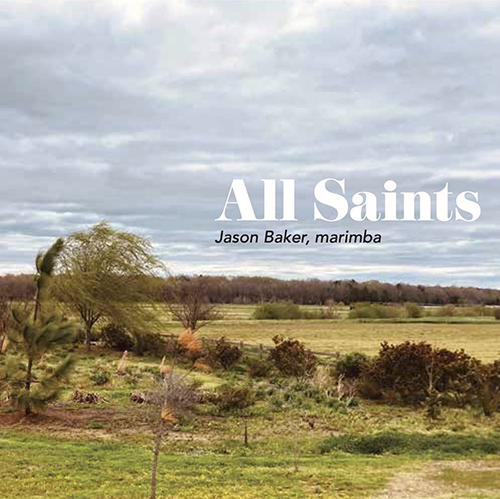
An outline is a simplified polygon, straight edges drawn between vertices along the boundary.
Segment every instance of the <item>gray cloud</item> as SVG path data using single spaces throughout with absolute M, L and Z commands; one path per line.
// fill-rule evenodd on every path
M 0 272 L 30 271 L 35 252 L 55 238 L 106 218 L 115 225 L 152 237 L 160 254 L 174 271 L 190 272 L 368 279 L 500 287 L 500 259 L 494 250 L 498 242 L 500 98 L 497 90 L 500 79 L 500 7 L 496 2 L 457 1 L 451 10 L 442 2 L 287 1 L 283 2 L 169 0 L 129 2 L 82 0 L 50 0 L 38 2 L 0 0 L 0 67 Z M 325 177 L 346 178 L 349 196 L 359 190 L 383 191 L 383 182 L 392 177 L 403 190 L 436 192 L 448 181 L 453 191 L 480 191 L 482 218 L 474 223 L 352 223 L 327 224 L 312 221 L 313 185 Z M 213 221 L 220 214 L 232 178 L 245 178 L 258 206 L 262 198 L 260 178 L 297 178 L 297 224 L 219 224 Z M 383 233 L 384 243 L 378 247 L 337 246 L 280 248 L 215 245 L 213 241 L 220 230 L 288 229 L 311 233 L 366 229 Z

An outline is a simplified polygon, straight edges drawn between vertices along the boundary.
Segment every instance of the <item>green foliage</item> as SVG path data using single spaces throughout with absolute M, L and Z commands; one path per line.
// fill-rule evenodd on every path
M 341 451 L 353 454 L 364 454 L 379 455 L 387 453 L 400 454 L 451 454 L 459 456 L 475 454 L 500 454 L 500 434 L 488 437 L 472 435 L 458 435 L 447 433 L 426 434 L 414 433 L 406 433 L 390 431 L 364 435 L 344 435 L 331 437 L 320 444 L 319 449 L 322 454 L 334 451 Z
M 210 365 L 214 367 L 220 367 L 226 370 L 228 370 L 235 366 L 242 357 L 242 350 L 236 345 L 232 344 L 225 339 L 225 337 L 221 337 L 214 342 L 206 342 L 207 359 Z
M 263 303 L 256 308 L 253 314 L 253 318 L 257 320 L 293 320 L 306 318 L 299 305 L 289 302 L 271 302 L 267 303 Z
M 286 338 L 276 335 L 273 339 L 275 346 L 269 353 L 269 358 L 273 363 L 281 374 L 298 378 L 303 378 L 312 376 L 316 370 L 318 361 L 316 356 L 312 352 L 306 348 L 304 344 L 296 339 Z
M 125 350 L 130 351 L 135 347 L 136 341 L 130 332 L 123 326 L 112 323 L 108 323 L 101 330 L 101 338 L 105 346 L 114 350 L 123 351 Z
M 45 252 L 41 252 L 37 254 L 35 262 L 37 273 L 35 277 L 36 287 L 36 293 L 35 316 L 38 314 L 41 302 L 47 298 L 50 290 L 49 284 L 58 259 L 64 248 L 64 240 L 60 238 Z
M 466 306 L 460 307 L 456 309 L 456 315 L 467 317 L 494 317 L 495 312 L 494 308 L 483 305 L 476 305 L 472 306 Z
M 416 303 L 410 302 L 405 304 L 405 308 L 407 317 L 412 318 L 418 318 L 422 317 L 423 313 L 423 312 L 422 308 Z
M 494 310 L 494 316 L 496 320 L 500 320 L 500 307 L 496 307 Z
M 152 253 L 152 244 L 146 239 L 127 232 L 114 230 L 107 223 L 103 222 L 93 226 L 88 232 L 77 232 L 68 237 L 57 268 L 57 274 L 54 287 L 57 298 L 72 312 L 78 315 L 85 325 L 86 343 L 90 348 L 90 336 L 93 326 L 99 321 L 105 319 L 118 324 L 124 324 L 134 331 L 149 330 L 154 323 L 154 315 L 152 307 L 153 293 L 156 289 L 153 278 L 161 267 L 159 260 Z
M 357 303 L 354 308 L 349 311 L 348 318 L 351 319 L 379 319 L 402 318 L 405 314 L 405 309 L 400 306 L 395 306 L 375 304 Z
M 135 343 L 133 351 L 139 355 L 151 354 L 156 357 L 162 357 L 165 355 L 173 353 L 176 348 L 176 346 L 167 342 L 159 333 L 153 332 L 136 332 L 134 336 Z
M 353 352 L 341 356 L 337 361 L 334 367 L 334 376 L 336 377 L 343 376 L 349 379 L 357 379 L 366 373 L 370 364 L 370 359 L 366 354 L 358 352 Z
M 255 403 L 255 395 L 251 388 L 247 386 L 240 386 L 229 384 L 221 386 L 214 398 L 214 402 L 220 412 L 225 413 L 236 412 L 240 412 L 251 406 Z
M 434 311 L 434 315 L 438 317 L 451 317 L 455 316 L 456 308 L 457 310 L 456 306 L 449 304 L 441 307 L 437 307 Z
M 13 308 L 13 316 L 15 323 L 14 328 L 10 330 L 8 334 L 11 342 L 23 351 L 26 357 L 35 361 L 39 360 L 46 352 L 58 346 L 72 342 L 76 329 L 75 322 L 62 318 L 56 311 L 48 315 L 43 315 L 36 323 L 30 316 L 30 311 L 19 307 Z
M 97 386 L 101 386 L 107 384 L 111 379 L 111 372 L 102 366 L 97 366 L 91 373 L 89 377 L 93 384 Z
M 73 366 L 74 360 L 70 355 L 53 367 L 43 369 L 42 358 L 49 352 L 72 341 L 76 332 L 76 325 L 54 312 L 48 313 L 42 309 L 42 304 L 48 295 L 51 275 L 55 267 L 57 259 L 63 249 L 64 244 L 62 239 L 58 239 L 45 253 L 39 253 L 36 258 L 37 274 L 35 278 L 37 285 L 37 291 L 35 299 L 35 306 L 32 317 L 30 308 L 17 306 L 12 309 L 12 314 L 14 325 L 7 333 L 9 338 L 20 356 L 8 357 L 0 372 L 3 390 L 7 392 L 9 399 L 19 408 L 24 410 L 26 414 L 45 408 L 48 403 L 56 399 L 59 394 L 60 382 L 66 377 Z M 32 371 L 38 367 L 36 379 Z M 35 378 L 37 382 L 35 388 L 31 387 Z
M 77 329 L 74 323 L 61 318 L 58 314 L 54 313 L 48 316 L 43 316 L 35 323 L 29 316 L 29 312 L 18 308 L 13 311 L 15 326 L 9 333 L 9 339 L 20 353 L 19 355 L 9 355 L 0 375 L 4 380 L 9 398 L 17 407 L 29 413 L 33 410 L 43 410 L 48 403 L 56 399 L 59 394 L 59 386 L 61 381 L 66 378 L 73 366 L 74 361 L 70 355 L 53 367 L 43 369 L 43 363 L 38 370 L 36 363 L 42 360 L 46 354 L 56 348 L 71 342 Z M 32 386 L 34 377 L 37 381 L 36 385 Z

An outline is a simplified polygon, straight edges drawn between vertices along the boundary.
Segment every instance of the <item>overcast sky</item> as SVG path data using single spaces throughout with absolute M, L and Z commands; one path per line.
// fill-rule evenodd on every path
M 307 277 L 500 287 L 500 2 L 421 1 L 205 0 L 126 1 L 95 0 L 0 0 L 0 273 L 32 271 L 35 253 L 56 238 L 105 219 L 117 227 L 151 237 L 159 254 L 174 272 L 272 275 L 279 277 Z M 401 190 L 436 192 L 448 182 L 452 191 L 478 191 L 483 214 L 477 222 L 337 223 L 313 222 L 313 187 L 326 177 L 345 178 L 349 197 L 359 189 L 382 193 L 384 180 L 394 179 Z M 258 212 L 262 210 L 262 178 L 296 178 L 298 223 L 217 223 L 233 178 L 245 178 Z M 221 230 L 236 232 L 286 229 L 307 233 L 369 230 L 383 234 L 383 244 L 293 247 L 217 245 L 213 242 Z

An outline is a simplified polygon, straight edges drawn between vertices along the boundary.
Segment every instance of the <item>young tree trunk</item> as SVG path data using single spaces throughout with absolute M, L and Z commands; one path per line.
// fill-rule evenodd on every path
M 32 358 L 29 358 L 27 368 L 26 379 L 25 384 L 25 388 L 28 394 L 29 394 L 31 386 L 32 380 L 32 372 L 33 362 Z M 25 409 L 25 414 L 26 416 L 30 414 L 31 414 L 31 407 L 29 401 L 29 397 Z
M 164 432 L 163 421 L 161 421 L 155 440 L 153 452 L 152 470 L 151 477 L 151 488 L 150 499 L 156 499 L 157 470 L 158 466 L 158 461 L 161 448 L 162 439 Z
M 29 395 L 32 381 L 32 377 L 33 359 L 30 357 L 28 361 L 25 385 L 25 389 L 28 395 L 28 397 L 25 409 L 25 415 L 27 416 L 32 413 L 31 406 L 29 400 Z M 33 320 L 36 325 L 41 308 L 40 293 L 38 289 L 35 299 L 35 304 Z
M 86 323 L 85 328 L 85 346 L 87 351 L 90 351 L 91 347 L 91 339 L 92 325 L 88 323 Z
M 4 353 L 8 345 L 8 341 L 6 335 L 0 335 L 0 353 Z

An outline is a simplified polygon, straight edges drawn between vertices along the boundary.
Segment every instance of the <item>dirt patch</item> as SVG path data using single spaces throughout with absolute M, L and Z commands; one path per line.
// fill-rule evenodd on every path
M 43 413 L 26 416 L 21 412 L 14 412 L 0 413 L 0 427 L 46 431 L 59 434 L 64 433 L 72 433 L 76 431 L 80 434 L 89 431 L 94 436 L 102 434 L 110 436 L 132 431 L 140 433 L 148 429 L 147 420 L 138 408 L 125 408 L 107 407 L 103 405 L 78 407 L 73 404 L 57 404 L 50 407 Z
M 387 488 L 384 492 L 373 497 L 373 499 L 447 499 L 456 498 L 458 493 L 461 497 L 468 497 L 465 493 L 470 492 L 475 497 L 480 494 L 485 497 L 500 497 L 500 491 L 494 491 L 486 489 L 474 488 L 464 488 L 453 484 L 445 483 L 435 478 L 438 474 L 444 470 L 451 470 L 456 473 L 465 472 L 500 472 L 500 462 L 476 461 L 441 461 L 439 462 L 434 462 L 423 465 L 413 472 L 404 472 L 397 475 L 390 481 Z
M 106 404 L 90 405 L 84 405 L 60 403 L 52 405 L 43 413 L 26 416 L 21 411 L 11 412 L 2 412 L 0 407 L 0 429 L 8 428 L 46 434 L 69 439 L 115 440 L 126 438 L 141 439 L 149 439 L 151 435 L 151 426 L 143 406 L 119 407 L 111 407 Z M 175 441 L 209 442 L 209 435 L 173 430 L 169 434 L 169 439 Z

